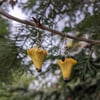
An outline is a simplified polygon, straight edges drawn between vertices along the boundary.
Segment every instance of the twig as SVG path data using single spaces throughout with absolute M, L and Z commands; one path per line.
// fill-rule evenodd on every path
M 60 32 L 58 31 L 47 27 L 41 24 L 40 25 L 36 25 L 35 21 L 34 23 L 27 20 L 23 20 L 15 17 L 7 13 L 2 10 L 0 10 L 0 14 L 8 18 L 21 23 L 24 24 L 28 25 L 42 29 L 50 32 L 53 34 L 55 34 L 66 37 L 72 39 L 74 39 L 78 41 L 83 41 L 89 43 L 93 45 L 96 44 L 100 44 L 100 41 L 99 40 L 95 40 L 83 38 L 73 36 L 65 34 L 66 33 Z

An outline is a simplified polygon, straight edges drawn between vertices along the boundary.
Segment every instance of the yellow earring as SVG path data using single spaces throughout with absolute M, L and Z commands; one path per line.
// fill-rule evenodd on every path
M 60 66 L 64 80 L 66 81 L 70 79 L 71 74 L 73 67 L 77 62 L 75 59 L 71 58 L 65 58 L 63 61 L 62 59 L 57 61 L 57 64 Z
M 35 66 L 37 71 L 40 72 L 42 68 L 42 66 L 44 59 L 47 54 L 47 51 L 46 50 L 42 50 L 37 47 L 33 47 L 33 48 L 27 50 L 28 55 L 30 56 Z

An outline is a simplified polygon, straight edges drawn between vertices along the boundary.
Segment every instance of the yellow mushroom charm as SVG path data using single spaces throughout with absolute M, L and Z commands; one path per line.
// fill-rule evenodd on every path
M 37 47 L 33 47 L 33 48 L 27 50 L 28 55 L 30 56 L 35 66 L 37 71 L 40 72 L 41 72 L 42 66 L 44 59 L 47 54 L 47 51 L 45 50 L 43 50 Z
M 63 77 L 65 81 L 68 81 L 70 78 L 73 67 L 77 62 L 75 59 L 71 58 L 64 58 L 66 59 L 61 60 L 63 59 L 58 60 L 57 63 L 60 67 L 62 72 Z

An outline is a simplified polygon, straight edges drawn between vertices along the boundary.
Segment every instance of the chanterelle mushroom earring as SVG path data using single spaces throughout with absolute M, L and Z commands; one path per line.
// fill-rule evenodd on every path
M 42 49 L 40 49 L 40 44 L 39 46 L 40 42 L 39 44 L 39 39 L 37 41 L 37 46 L 27 50 L 28 55 L 30 56 L 34 64 L 37 71 L 40 72 L 41 72 L 42 68 L 42 65 L 47 54 L 47 51 Z M 35 38 L 39 38 L 39 34 L 38 32 L 38 36 Z
M 30 56 L 35 66 L 37 71 L 40 72 L 41 72 L 42 66 L 44 59 L 47 54 L 47 51 L 45 50 L 43 50 L 37 47 L 33 47 L 33 48 L 27 50 L 28 55 Z
M 67 81 L 70 79 L 71 74 L 73 67 L 77 62 L 76 60 L 70 57 L 71 58 L 65 58 L 65 60 L 59 59 L 57 62 L 58 65 L 60 66 L 64 80 Z
M 64 42 L 63 51 L 61 55 L 62 56 L 60 60 L 59 58 L 57 61 L 57 65 L 58 64 L 61 70 L 64 81 L 69 81 L 70 79 L 73 67 L 77 62 L 77 60 L 73 59 L 75 58 L 70 57 L 69 50 L 69 45 L 65 42 L 67 41 L 65 39 Z M 71 47 L 72 47 L 72 43 L 70 46 Z M 67 57 L 66 55 L 67 53 Z M 67 44 L 67 45 L 66 46 L 66 44 Z

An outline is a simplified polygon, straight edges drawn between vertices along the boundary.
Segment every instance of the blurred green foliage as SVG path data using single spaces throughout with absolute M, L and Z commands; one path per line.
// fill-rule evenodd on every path
M 84 34 L 86 32 L 87 32 L 86 35 L 88 32 L 93 39 L 98 39 L 99 41 L 100 37 L 100 34 L 99 36 L 100 30 L 99 26 L 100 28 L 100 22 L 99 24 L 100 20 L 100 13 L 94 13 L 94 15 L 92 15 L 92 16 L 88 14 L 82 22 L 81 20 L 81 24 L 80 22 L 77 26 L 78 31 L 82 32 Z M 80 35 L 82 35 L 81 33 Z
M 63 43 L 64 45 L 64 37 L 56 36 L 42 30 L 37 29 L 32 27 L 19 24 L 16 29 L 12 24 L 0 16 L 0 100 L 100 100 L 100 45 L 86 46 L 83 47 L 84 43 L 83 44 L 78 41 L 73 41 L 74 44 L 72 48 L 68 49 L 65 49 L 66 54 L 62 55 L 62 52 L 64 52 Z M 23 14 L 24 13 L 31 19 L 29 16 L 33 16 L 40 19 L 41 23 L 51 28 L 65 32 L 65 34 L 73 35 L 78 37 L 82 37 L 87 36 L 92 39 L 100 40 L 100 17 L 99 4 L 100 4 L 99 0 L 61 0 L 29 0 L 25 2 L 19 1 L 17 3 L 18 7 L 23 10 Z M 48 54 L 43 65 L 43 70 L 41 73 L 37 73 L 33 65 L 34 65 L 27 55 L 26 50 L 36 45 L 38 40 L 36 38 L 37 32 L 41 33 L 39 40 L 41 48 L 48 50 Z M 70 56 L 78 60 L 78 64 L 73 68 L 72 75 L 70 81 L 65 83 L 62 77 L 62 73 L 61 73 L 60 69 L 56 63 L 57 59 L 61 59 L 64 56 Z M 6 4 L 1 6 L 4 8 L 9 9 Z M 77 23 L 77 19 L 81 21 Z M 66 39 L 67 43 L 70 40 Z M 78 32 L 80 34 L 74 34 Z

